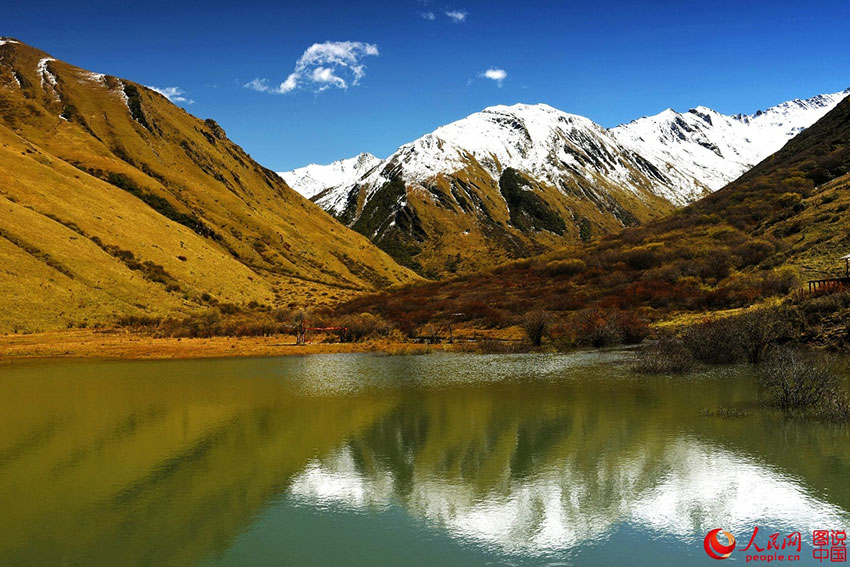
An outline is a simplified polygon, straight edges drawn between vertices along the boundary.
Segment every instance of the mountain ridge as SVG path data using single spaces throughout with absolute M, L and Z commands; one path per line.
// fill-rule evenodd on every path
M 645 160 L 620 145 L 589 119 L 564 113 L 544 104 L 518 107 L 493 107 L 442 127 L 404 146 L 353 184 L 316 194 L 312 199 L 345 224 L 366 235 L 402 263 L 428 275 L 438 275 L 541 252 L 567 239 L 576 240 L 646 220 L 671 209 L 658 194 L 660 173 Z M 526 189 L 516 191 L 504 184 L 517 182 Z M 556 225 L 546 219 L 560 218 Z
M 683 114 L 670 110 L 607 130 L 586 117 L 567 113 L 545 104 L 496 105 L 443 126 L 403 146 L 381 162 L 370 161 L 368 170 L 355 172 L 344 181 L 341 171 L 353 158 L 325 166 L 309 166 L 311 199 L 346 224 L 370 238 L 402 263 L 432 277 L 477 269 L 506 259 L 522 257 L 658 218 L 717 189 L 780 147 L 782 143 L 834 107 L 849 91 L 783 103 L 751 115 L 726 116 L 701 106 Z M 501 186 L 502 175 L 509 170 L 518 172 L 523 181 L 522 203 L 510 202 Z M 324 169 L 334 174 L 334 184 L 322 190 L 313 183 Z M 298 188 L 300 170 L 280 173 Z M 458 233 L 469 236 L 469 247 L 457 238 Z M 558 217 L 557 223 L 537 221 Z
M 659 167 L 668 164 L 682 171 L 684 177 L 697 179 L 714 191 L 729 183 L 769 155 L 777 151 L 789 140 L 823 116 L 850 93 L 850 88 L 836 93 L 821 94 L 805 99 L 793 99 L 753 113 L 726 115 L 704 106 L 698 106 L 685 112 L 677 112 L 669 108 L 653 116 L 643 117 L 609 129 L 620 142 L 645 156 Z
M 850 86 L 846 89 L 835 93 L 820 94 L 804 99 L 797 98 L 749 113 L 724 114 L 709 107 L 700 105 L 683 112 L 677 111 L 669 107 L 656 114 L 643 116 L 607 129 L 610 132 L 627 132 L 630 126 L 648 122 L 657 124 L 665 122 L 675 122 L 675 119 L 695 115 L 705 120 L 705 116 L 714 115 L 746 123 L 752 120 L 761 120 L 784 109 L 794 106 L 817 111 L 811 113 L 814 118 L 806 118 L 813 123 L 845 97 L 850 95 Z M 325 169 L 340 170 L 339 165 L 351 163 L 366 156 L 371 160 L 371 165 L 390 158 L 378 158 L 367 151 L 353 157 L 340 159 L 326 164 L 313 163 L 299 168 L 278 172 L 292 187 L 308 198 L 312 198 L 319 193 L 355 180 L 362 171 L 351 171 L 349 176 L 339 175 L 330 183 L 322 184 L 315 174 Z M 545 103 L 516 103 L 512 105 L 495 105 L 484 108 L 480 112 L 519 107 L 547 107 L 571 116 L 592 120 L 583 116 L 567 113 Z M 805 128 L 792 122 L 787 129 L 782 144 Z M 726 175 L 733 177 L 725 180 L 724 184 L 743 173 L 748 167 L 741 170 L 737 169 Z M 316 183 L 301 187 L 302 176 L 311 176 Z M 423 136 L 435 135 L 450 122 Z M 708 186 L 713 190 L 719 189 L 723 185 L 717 185 L 716 180 Z M 780 149 L 773 142 L 772 149 L 766 155 Z M 622 134 L 618 138 L 625 141 L 630 137 Z M 415 140 L 399 147 L 412 144 Z M 640 151 L 640 147 L 635 147 L 636 151 Z
M 310 199 L 320 193 L 339 186 L 345 183 L 350 179 L 357 178 L 363 175 L 382 160 L 367 152 L 363 152 L 351 158 L 336 161 L 326 165 L 314 163 L 288 172 L 277 172 L 289 185 L 303 196 Z

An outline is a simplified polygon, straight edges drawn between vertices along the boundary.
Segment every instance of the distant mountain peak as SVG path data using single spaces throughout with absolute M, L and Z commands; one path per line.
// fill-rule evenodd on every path
M 651 161 L 656 167 L 674 167 L 685 178 L 696 179 L 715 190 L 727 184 L 777 150 L 801 131 L 818 120 L 850 93 L 850 89 L 841 92 L 817 95 L 806 99 L 794 99 L 751 114 L 726 115 L 704 106 L 698 106 L 682 114 L 669 108 L 656 115 L 635 120 L 610 130 L 617 140 Z
M 549 113 L 568 114 L 546 103 L 516 103 L 511 105 L 494 105 L 484 108 L 480 113 L 512 113 L 516 114 L 523 113 Z
M 367 152 L 363 152 L 351 158 L 340 160 L 326 165 L 312 164 L 289 171 L 278 173 L 291 187 L 307 198 L 312 198 L 326 190 L 338 186 L 364 174 L 377 165 L 382 160 Z

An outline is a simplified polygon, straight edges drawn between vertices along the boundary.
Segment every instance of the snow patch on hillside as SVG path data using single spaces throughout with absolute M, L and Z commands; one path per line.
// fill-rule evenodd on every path
M 56 60 L 52 58 L 42 58 L 37 65 L 37 73 L 41 80 L 41 85 L 43 89 L 45 86 L 45 82 L 47 82 L 54 87 L 57 85 L 57 79 L 49 69 L 48 64 L 52 61 Z
M 119 95 L 127 109 L 130 110 L 129 105 L 129 98 L 125 92 L 125 86 L 124 82 L 119 80 L 118 83 L 118 87 L 116 91 Z
M 86 71 L 81 71 L 79 74 L 80 79 L 91 82 L 102 84 L 104 83 L 106 75 L 101 73 L 97 73 Z
M 56 88 L 58 85 L 58 81 L 55 75 L 50 70 L 49 63 L 56 60 L 52 58 L 44 58 L 39 60 L 37 67 L 37 73 L 40 79 L 42 89 L 52 91 L 53 96 L 56 101 L 60 101 L 61 98 Z

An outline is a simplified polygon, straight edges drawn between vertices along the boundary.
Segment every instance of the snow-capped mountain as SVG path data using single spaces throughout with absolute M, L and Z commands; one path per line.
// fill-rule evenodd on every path
M 397 260 L 423 273 L 437 275 L 450 271 L 478 268 L 497 261 L 525 256 L 662 215 L 681 203 L 706 193 L 708 188 L 693 184 L 686 195 L 671 190 L 675 185 L 672 179 L 634 151 L 623 146 L 601 126 L 584 117 L 568 114 L 543 104 L 492 107 L 446 126 L 403 146 L 359 177 L 333 185 L 312 196 L 313 201 L 390 252 Z M 328 169 L 310 172 L 312 179 L 324 174 L 333 177 L 344 168 L 336 164 Z M 308 183 L 283 175 L 295 188 Z
M 365 234 L 402 262 L 421 272 L 439 274 L 447 270 L 477 268 L 505 258 L 518 257 L 655 218 L 718 189 L 784 145 L 786 141 L 822 117 L 850 91 L 787 102 L 754 114 L 727 116 L 701 106 L 683 114 L 670 110 L 608 130 L 584 117 L 566 113 L 544 104 L 491 107 L 445 126 L 401 147 L 385 160 L 361 156 L 326 166 L 311 166 L 282 174 L 288 183 L 348 225 Z
M 290 186 L 308 199 L 328 189 L 339 187 L 359 178 L 366 174 L 373 168 L 380 163 L 380 159 L 369 153 L 362 153 L 354 157 L 337 161 L 327 165 L 312 164 L 289 171 L 278 173 Z
M 674 202 L 682 202 L 703 194 L 704 188 L 694 188 L 684 197 L 671 190 L 670 180 L 661 176 L 641 158 L 619 144 L 604 128 L 584 117 L 566 113 L 544 104 L 530 105 L 519 104 L 511 106 L 494 106 L 442 127 L 402 147 L 366 175 L 336 185 L 337 191 L 327 191 L 316 200 L 324 208 L 336 214 L 342 213 L 348 191 L 354 183 L 376 188 L 399 175 L 409 184 L 425 183 L 439 174 L 450 175 L 467 168 L 473 161 L 494 179 L 498 179 L 505 169 L 513 168 L 535 179 L 566 190 L 570 182 L 581 180 L 593 185 L 604 180 L 635 194 L 650 191 Z
M 668 109 L 654 116 L 642 118 L 609 130 L 611 134 L 622 144 L 633 149 L 662 170 L 669 167 L 675 168 L 686 178 L 697 180 L 713 190 L 721 188 L 782 147 L 785 143 L 826 114 L 850 93 L 849 89 L 838 93 L 819 95 L 805 100 L 797 99 L 751 114 L 724 115 L 702 105 L 683 113 Z

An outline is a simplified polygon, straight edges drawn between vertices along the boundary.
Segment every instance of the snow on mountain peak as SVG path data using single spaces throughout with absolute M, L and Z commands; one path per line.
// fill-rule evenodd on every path
M 451 175 L 475 163 L 496 180 L 509 167 L 557 187 L 570 177 L 580 177 L 594 187 L 602 179 L 635 194 L 647 189 L 677 205 L 685 205 L 710 191 L 720 188 L 780 148 L 786 142 L 834 108 L 850 91 L 792 100 L 749 114 L 726 115 L 703 105 L 682 113 L 669 109 L 608 130 L 585 117 L 564 112 L 544 103 L 491 106 L 438 129 L 402 146 L 384 161 L 367 153 L 324 166 L 314 164 L 279 174 L 295 189 L 333 213 L 340 213 L 347 203 L 350 190 L 356 185 L 376 189 L 399 175 L 408 186 L 418 186 L 441 174 Z
M 350 192 L 358 187 L 366 190 L 366 198 L 393 179 L 400 178 L 409 187 L 426 187 L 439 175 L 451 176 L 461 171 L 475 170 L 488 176 L 496 183 L 507 168 L 515 169 L 536 180 L 568 192 L 581 186 L 592 192 L 603 194 L 614 187 L 633 194 L 640 200 L 649 199 L 651 194 L 659 195 L 677 204 L 683 204 L 705 193 L 705 187 L 692 182 L 682 191 L 671 190 L 672 181 L 648 162 L 618 143 L 605 128 L 582 116 L 566 113 L 545 104 L 517 104 L 493 106 L 441 127 L 403 146 L 364 176 L 350 179 L 317 196 L 319 192 L 313 192 L 314 201 L 337 216 L 351 203 Z
M 620 143 L 633 149 L 658 167 L 669 164 L 686 177 L 699 180 L 714 190 L 719 189 L 779 149 L 789 140 L 818 120 L 850 93 L 850 89 L 838 93 L 817 95 L 808 99 L 795 99 L 752 114 L 725 115 L 707 107 L 699 106 L 685 113 L 681 113 L 668 109 L 654 116 L 641 118 L 609 130 Z
M 346 183 L 363 175 L 380 163 L 380 159 L 369 153 L 365 152 L 351 158 L 337 161 L 327 165 L 312 164 L 286 172 L 277 173 L 294 189 L 308 199 L 326 190 Z
M 580 144 L 588 137 L 605 138 L 605 130 L 587 118 L 566 113 L 545 104 L 516 104 L 511 106 L 499 105 L 486 108 L 465 118 L 440 127 L 433 132 L 403 146 L 386 161 L 402 164 L 406 182 L 417 183 L 439 173 L 451 174 L 467 166 L 470 154 L 490 174 L 496 179 L 507 166 L 522 170 L 552 181 L 557 176 L 550 166 L 552 156 L 564 153 L 563 148 L 566 143 Z M 611 145 L 609 140 L 600 140 L 601 145 Z M 563 154 L 562 159 L 569 161 L 569 155 Z

